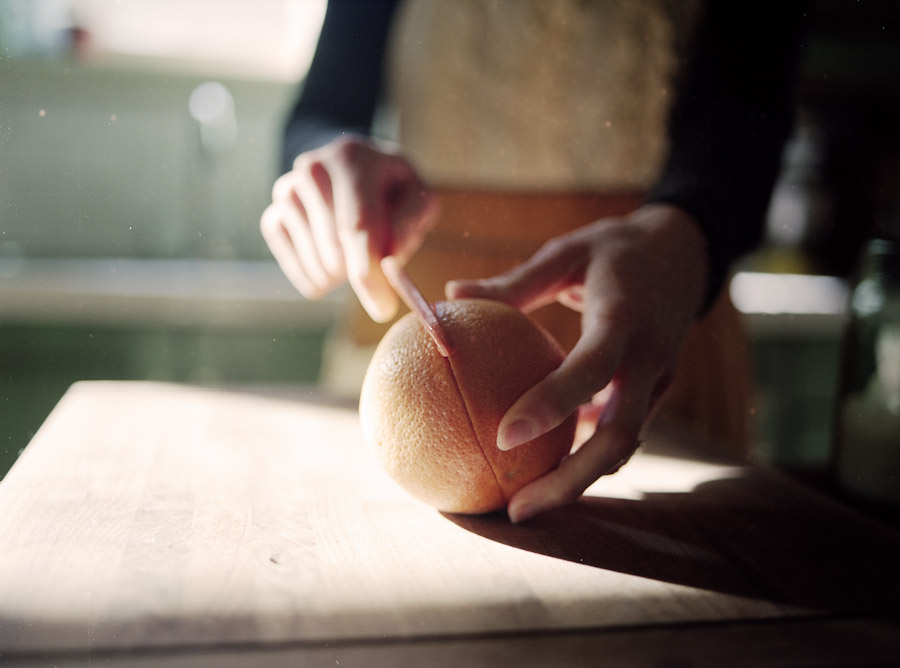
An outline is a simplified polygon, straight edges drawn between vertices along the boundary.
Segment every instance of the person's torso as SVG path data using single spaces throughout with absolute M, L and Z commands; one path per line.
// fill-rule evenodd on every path
M 666 149 L 665 124 L 672 95 L 672 76 L 677 65 L 676 46 L 692 22 L 694 2 L 674 3 L 668 0 L 409 0 L 400 6 L 392 37 L 389 94 L 398 139 L 429 182 L 438 184 L 481 188 L 554 191 L 633 191 L 648 188 L 658 170 Z

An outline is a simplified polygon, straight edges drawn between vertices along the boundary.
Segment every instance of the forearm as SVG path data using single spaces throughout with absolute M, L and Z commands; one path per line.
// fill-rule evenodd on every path
M 325 144 L 344 133 L 368 133 L 381 94 L 383 59 L 387 37 L 396 7 L 396 0 L 330 0 L 315 55 L 298 100 L 285 127 L 283 150 L 283 169 L 289 169 L 298 154 Z
M 733 261 L 755 247 L 762 238 L 764 218 L 773 184 L 779 171 L 781 152 L 792 122 L 793 76 L 801 32 L 802 4 L 792 2 L 728 3 L 713 1 L 706 14 L 670 120 L 670 154 L 657 184 L 648 198 L 648 202 L 668 202 L 688 211 L 705 234 L 709 251 L 708 302 L 718 293 Z

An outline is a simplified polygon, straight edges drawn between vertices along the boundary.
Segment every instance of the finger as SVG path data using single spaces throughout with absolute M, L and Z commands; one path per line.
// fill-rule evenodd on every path
M 345 254 L 348 280 L 362 305 L 372 319 L 378 322 L 388 322 L 396 313 L 399 305 L 398 298 L 381 270 L 377 254 L 372 252 L 369 235 L 356 231 L 345 234 L 343 242 Z
M 611 320 L 594 320 L 589 327 L 585 327 L 581 337 L 559 367 L 527 391 L 514 403 L 503 417 L 498 428 L 497 447 L 502 450 L 507 450 L 532 440 L 556 427 L 601 389 L 609 383 L 620 364 L 628 338 L 626 330 L 620 328 Z
M 519 490 L 510 501 L 507 509 L 512 522 L 522 522 L 544 511 L 571 503 L 581 496 L 583 492 L 601 476 L 616 472 L 632 456 L 638 445 L 638 439 L 646 417 L 652 392 L 657 382 L 656 376 L 651 373 L 639 373 L 620 381 L 616 381 L 593 436 L 586 441 L 580 448 L 564 459 L 556 469 Z
M 273 202 L 279 204 L 278 211 L 282 224 L 292 243 L 298 259 L 306 275 L 317 289 L 313 298 L 321 297 L 333 287 L 335 282 L 325 269 L 319 255 L 316 243 L 310 227 L 306 208 L 299 192 L 298 176 L 294 173 L 290 173 L 277 181 L 273 189 Z
M 359 187 L 348 180 L 343 179 L 333 184 L 334 208 L 338 236 L 343 249 L 347 278 L 361 304 L 374 321 L 383 322 L 390 320 L 398 309 L 398 299 L 380 268 L 380 260 L 385 254 L 389 233 L 384 215 L 384 203 L 378 201 L 376 194 L 371 187 Z
M 303 269 L 298 257 L 292 240 L 282 221 L 279 211 L 281 204 L 271 204 L 264 212 L 261 218 L 260 227 L 262 234 L 274 257 L 285 275 L 294 287 L 304 296 L 311 299 L 318 295 L 318 289 Z
M 524 311 L 529 311 L 556 300 L 558 294 L 581 282 L 586 259 L 581 252 L 580 246 L 568 243 L 560 239 L 554 239 L 547 243 L 529 259 L 506 272 L 487 279 L 449 281 L 444 289 L 448 298 L 484 298 L 502 301 Z
M 324 165 L 317 160 L 301 167 L 294 167 L 298 175 L 297 192 L 302 194 L 302 200 L 316 246 L 324 269 L 334 278 L 342 280 L 345 275 L 345 262 L 335 221 L 332 179 Z
M 592 399 L 592 402 L 580 406 L 578 412 L 576 426 L 576 432 L 574 440 L 574 447 L 579 447 L 591 437 L 596 430 L 596 426 L 604 406 L 596 404 Z
M 663 398 L 667 393 L 674 381 L 674 373 L 671 369 L 667 369 L 662 373 L 653 389 L 648 408 L 648 418 L 655 414 L 656 410 L 662 402 Z
M 333 287 L 333 281 L 325 270 L 318 252 L 316 243 L 307 219 L 305 210 L 298 199 L 289 206 L 282 207 L 280 212 L 285 230 L 295 250 L 296 255 L 305 273 L 315 286 L 316 298 L 322 296 Z
M 392 231 L 391 253 L 406 262 L 422 244 L 427 233 L 432 227 L 440 208 L 437 197 L 423 186 L 417 179 L 405 182 L 397 187 L 397 194 L 391 197 L 390 216 Z

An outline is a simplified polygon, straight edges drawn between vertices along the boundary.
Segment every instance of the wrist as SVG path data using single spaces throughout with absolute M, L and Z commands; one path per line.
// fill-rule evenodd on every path
M 664 261 L 669 264 L 678 272 L 685 287 L 689 288 L 694 316 L 699 318 L 713 298 L 712 266 L 709 241 L 696 218 L 686 210 L 674 204 L 659 202 L 642 205 L 628 216 L 629 222 L 643 227 L 652 235 L 659 250 L 660 261 Z

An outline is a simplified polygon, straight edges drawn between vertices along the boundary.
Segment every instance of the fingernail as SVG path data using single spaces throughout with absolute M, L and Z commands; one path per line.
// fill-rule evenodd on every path
M 509 509 L 508 513 L 510 520 L 513 524 L 516 524 L 524 522 L 538 514 L 541 508 L 537 505 L 529 504 L 519 506 L 515 507 Z
M 500 450 L 508 450 L 532 440 L 536 435 L 536 429 L 531 421 L 524 419 L 520 419 L 513 422 L 498 434 L 497 445 Z

